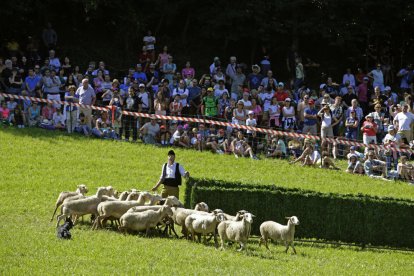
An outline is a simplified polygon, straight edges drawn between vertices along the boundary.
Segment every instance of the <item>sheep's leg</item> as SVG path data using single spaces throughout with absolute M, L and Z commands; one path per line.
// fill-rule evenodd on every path
M 58 216 L 57 217 L 57 222 L 56 227 L 59 227 L 60 222 L 63 217 L 64 217 L 66 216 L 62 214 Z
M 199 244 L 200 242 L 201 244 L 201 234 L 197 234 Z
M 287 253 L 289 247 L 289 243 L 286 241 L 285 242 L 285 247 L 286 245 L 285 253 Z
M 172 230 L 177 239 L 178 238 L 179 238 L 178 234 L 176 232 L 174 227 L 174 223 L 170 224 L 170 230 Z
M 239 252 L 243 250 L 244 250 L 244 243 L 242 242 L 240 242 L 240 248 L 236 251 L 240 251 Z
M 294 254 L 297 254 L 293 243 L 292 241 L 290 244 L 291 248 L 292 247 Z
M 214 240 L 215 248 L 218 248 L 218 244 L 216 232 L 214 232 Z
M 222 237 L 220 237 L 221 241 L 221 245 L 220 250 L 224 250 L 225 249 L 224 244 L 225 241 L 224 240 Z

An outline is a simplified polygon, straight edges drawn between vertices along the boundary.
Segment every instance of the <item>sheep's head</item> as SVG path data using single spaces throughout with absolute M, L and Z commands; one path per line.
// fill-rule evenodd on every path
M 201 203 L 197 203 L 195 207 L 195 210 L 200 211 L 202 211 L 209 212 L 209 208 L 207 204 L 203 202 L 199 202 Z
M 107 192 L 106 195 L 109 196 L 114 196 L 114 190 L 112 186 L 107 186 L 106 188 Z
M 222 213 L 220 214 L 224 213 L 222 209 L 216 209 L 211 212 L 216 215 Z
M 132 192 L 128 194 L 127 199 L 130 200 L 137 200 L 139 196 L 139 193 L 137 192 Z
M 243 214 L 243 216 L 244 220 L 251 224 L 253 223 L 253 217 L 256 217 L 252 214 L 247 212 L 248 213 Z
M 165 215 L 163 216 L 171 216 L 173 215 L 173 211 L 172 211 L 171 207 L 166 206 L 162 206 L 161 209 L 161 213 Z
M 172 196 L 168 196 L 165 203 L 163 204 L 169 206 L 171 207 L 172 206 L 182 206 L 182 203 L 176 198 L 178 197 Z
M 245 210 L 241 210 L 236 213 L 236 217 L 235 220 L 238 221 L 242 220 L 244 214 L 248 213 L 249 212 Z
M 284 218 L 288 219 L 288 223 L 294 225 L 299 225 L 299 221 L 297 217 L 295 216 L 291 216 L 293 217 L 286 217 Z
M 78 191 L 82 194 L 84 194 L 88 192 L 88 189 L 86 185 L 85 184 L 81 184 L 77 186 Z
M 215 213 L 216 219 L 218 222 L 221 222 L 226 220 L 226 218 L 223 213 L 217 213 L 216 215 Z
M 151 198 L 150 201 L 151 199 L 151 204 L 155 204 L 161 201 L 162 200 L 164 199 L 160 196 L 161 195 L 155 194 L 154 195 L 153 194 Z

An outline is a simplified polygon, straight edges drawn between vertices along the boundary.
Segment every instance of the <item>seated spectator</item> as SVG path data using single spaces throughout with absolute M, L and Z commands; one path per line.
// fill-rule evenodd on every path
M 282 158 L 286 157 L 287 152 L 286 150 L 286 146 L 282 138 L 276 136 L 276 137 L 272 139 L 267 151 L 267 157 L 273 157 Z
M 41 111 L 40 107 L 37 102 L 33 102 L 32 106 L 30 106 L 28 110 L 29 122 L 29 126 L 35 126 L 39 124 L 41 120 Z
M 333 160 L 329 157 L 329 153 L 327 151 L 323 151 L 322 154 L 321 163 L 320 167 L 322 168 L 329 169 L 340 170 L 335 164 Z
M 51 103 L 47 103 L 42 109 L 42 120 L 46 119 L 50 121 L 53 117 L 53 115 L 56 111 L 56 109 Z
M 349 160 L 351 155 L 356 155 L 359 161 L 359 159 L 364 159 L 365 157 L 366 156 L 362 153 L 358 151 L 357 151 L 355 146 L 351 146 L 350 148 L 350 152 L 348 153 L 347 158 Z
M 78 123 L 76 127 L 75 126 L 75 131 L 76 131 L 86 136 L 90 136 L 90 135 L 92 131 L 87 122 L 85 115 L 82 113 L 80 113 L 79 116 Z
M 358 156 L 355 154 L 350 154 L 348 158 L 348 166 L 346 170 L 347 173 L 356 174 L 364 174 L 364 170 L 363 166 L 359 160 Z
M 24 124 L 25 120 L 25 116 L 23 111 L 20 105 L 19 105 L 14 109 L 13 114 L 14 115 L 10 117 L 10 123 L 11 123 L 19 128 L 24 128 L 25 126 Z
M 302 166 L 314 166 L 318 160 L 319 159 L 316 153 L 314 153 L 315 149 L 313 144 L 309 139 L 305 139 L 305 143 L 303 152 L 302 153 L 299 157 L 294 160 L 289 162 L 289 164 L 294 164 L 298 162 L 302 162 Z
M 300 140 L 298 139 L 292 139 L 288 142 L 288 146 L 290 154 L 294 158 L 296 158 L 301 155 L 303 150 L 302 149 L 302 144 Z
M 403 155 L 400 159 L 400 163 L 398 163 L 397 170 L 398 175 L 400 179 L 411 182 L 414 180 L 414 166 L 411 164 L 407 163 L 408 159 L 407 156 Z
M 116 139 L 116 135 L 115 131 L 111 128 L 111 122 L 109 118 L 108 113 L 107 111 L 102 111 L 99 118 L 96 121 L 95 126 L 92 130 L 92 134 L 99 138 L 104 138 L 109 139 L 107 138 Z
M 230 140 L 226 138 L 224 129 L 219 129 L 219 130 L 216 137 L 217 147 L 221 154 L 222 153 L 230 153 Z
M 183 126 L 179 125 L 177 128 L 177 129 L 173 134 L 170 139 L 170 144 L 176 146 L 187 148 L 189 147 L 190 143 L 188 135 L 185 132 Z
M 143 142 L 146 144 L 155 144 L 157 139 L 157 135 L 158 137 L 160 132 L 160 127 L 156 120 L 156 117 L 154 116 L 150 118 L 150 122 L 145 123 L 141 128 L 140 131 L 142 133 L 143 137 Z
M 10 123 L 9 116 L 10 118 L 10 111 L 7 106 L 7 103 L 5 102 L 3 102 L 1 107 L 0 108 L 0 118 L 2 122 L 2 124 L 7 125 Z
M 373 151 L 369 151 L 367 155 L 368 157 L 364 164 L 364 168 L 365 172 L 366 175 L 372 178 L 377 178 L 386 179 L 387 177 L 387 167 L 385 162 L 377 159 L 375 159 L 375 154 Z
M 237 138 L 232 141 L 231 145 L 231 149 L 233 153 L 236 158 L 250 156 L 251 159 L 255 159 L 258 158 L 254 156 L 252 149 L 246 141 L 245 141 L 243 133 L 240 130 L 237 135 Z
M 59 129 L 64 130 L 65 128 L 65 118 L 63 114 L 61 109 L 57 109 L 53 115 L 52 118 L 52 123 L 55 129 Z
M 166 146 L 170 144 L 169 143 L 171 138 L 171 133 L 167 129 L 166 125 L 161 125 L 160 128 L 160 142 L 162 146 Z

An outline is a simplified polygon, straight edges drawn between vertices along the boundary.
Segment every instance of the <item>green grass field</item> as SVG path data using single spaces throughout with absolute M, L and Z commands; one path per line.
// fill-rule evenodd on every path
M 85 274 L 146 274 L 153 273 L 176 274 L 205 274 L 210 275 L 222 273 L 236 275 L 289 273 L 318 274 L 386 274 L 412 275 L 414 271 L 414 253 L 385 250 L 364 250 L 354 247 L 338 247 L 297 242 L 297 255 L 285 254 L 281 245 L 271 245 L 272 253 L 258 247 L 258 241 L 255 237 L 249 242 L 247 251 L 239 253 L 234 245 L 223 252 L 216 250 L 212 243 L 206 246 L 172 238 L 146 238 L 139 235 L 123 235 L 111 230 L 90 231 L 90 224 L 86 222 L 72 229 L 73 241 L 60 241 L 55 236 L 55 222 L 49 223 L 57 195 L 64 190 L 74 190 L 77 184 L 86 183 L 90 189 L 90 194 L 95 193 L 97 187 L 111 185 L 120 190 L 135 188 L 148 191 L 159 178 L 162 163 L 166 161 L 166 149 L 134 144 L 98 140 L 35 129 L 20 130 L 9 128 L 0 130 L 0 152 L 2 156 L 0 167 L 1 222 L 0 227 L 0 275 Z M 274 184 L 286 187 L 300 187 L 305 189 L 345 194 L 360 193 L 381 196 L 414 199 L 414 188 L 404 183 L 395 183 L 348 175 L 343 172 L 327 171 L 288 165 L 286 161 L 237 159 L 232 156 L 223 156 L 177 149 L 177 159 L 193 176 L 242 181 L 248 183 Z M 298 218 L 303 222 L 307 218 Z

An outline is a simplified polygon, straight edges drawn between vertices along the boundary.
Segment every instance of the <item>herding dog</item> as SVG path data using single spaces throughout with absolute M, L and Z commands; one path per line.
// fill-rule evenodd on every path
M 57 228 L 57 237 L 61 239 L 71 239 L 71 234 L 69 230 L 73 227 L 73 223 L 71 219 L 68 217 L 67 219 L 66 217 L 65 223 Z

